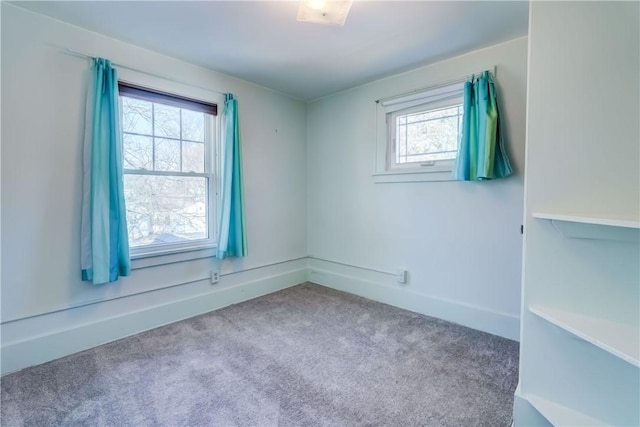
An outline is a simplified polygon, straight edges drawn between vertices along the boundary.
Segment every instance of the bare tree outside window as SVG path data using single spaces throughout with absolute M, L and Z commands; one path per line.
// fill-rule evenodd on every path
M 211 151 L 211 139 L 213 135 L 214 116 L 210 114 L 121 94 L 123 142 L 124 187 L 129 241 L 132 248 L 155 245 L 164 245 L 212 238 L 210 215 L 211 169 L 212 163 L 206 154 Z
M 455 105 L 450 107 L 396 116 L 396 163 L 403 163 L 420 162 L 455 159 L 461 134 L 463 109 L 461 105 Z

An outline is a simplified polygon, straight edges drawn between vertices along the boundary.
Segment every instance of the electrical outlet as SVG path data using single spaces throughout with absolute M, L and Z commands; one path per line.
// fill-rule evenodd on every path
M 397 274 L 397 282 L 401 284 L 403 284 L 407 283 L 408 277 L 408 271 L 403 269 L 398 269 Z
M 210 278 L 211 284 L 213 284 L 218 283 L 219 279 L 219 270 L 212 270 L 211 273 Z

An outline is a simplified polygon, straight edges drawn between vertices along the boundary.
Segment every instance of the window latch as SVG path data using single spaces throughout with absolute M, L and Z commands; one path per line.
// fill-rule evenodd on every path
M 435 161 L 427 161 L 429 162 L 421 163 L 420 166 L 423 167 L 428 167 L 433 166 L 435 165 Z

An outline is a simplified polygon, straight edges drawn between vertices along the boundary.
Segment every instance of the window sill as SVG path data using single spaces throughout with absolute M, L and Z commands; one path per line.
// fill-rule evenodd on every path
M 210 244 L 194 246 L 186 248 L 169 248 L 164 250 L 160 250 L 136 253 L 131 255 L 132 265 L 133 270 L 187 261 L 203 258 L 211 258 L 216 256 L 217 246 Z
M 428 171 L 422 170 L 392 170 L 394 171 L 378 172 L 374 173 L 373 176 L 374 183 L 396 183 L 409 182 L 450 181 L 454 181 L 451 170 Z

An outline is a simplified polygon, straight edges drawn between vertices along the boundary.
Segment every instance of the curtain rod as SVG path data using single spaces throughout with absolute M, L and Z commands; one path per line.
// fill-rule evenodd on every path
M 385 98 L 381 98 L 374 101 L 377 104 L 381 102 L 388 101 L 396 98 L 400 98 L 421 92 L 451 85 L 458 83 L 462 83 L 472 76 L 476 75 L 480 75 L 484 71 L 490 71 L 493 75 L 495 79 L 496 73 L 496 65 L 488 67 L 481 71 L 473 73 L 463 76 L 440 82 L 426 87 L 420 88 L 407 92 L 397 95 L 390 96 Z
M 173 82 L 216 93 L 225 95 L 229 92 L 225 92 L 189 83 L 183 81 L 153 73 L 138 69 L 121 64 L 113 62 L 112 61 L 112 65 L 116 67 L 144 74 L 154 77 Z M 88 59 L 96 59 L 96 57 L 91 55 L 86 54 L 69 48 L 65 48 L 62 52 L 69 55 L 74 56 L 81 58 Z

